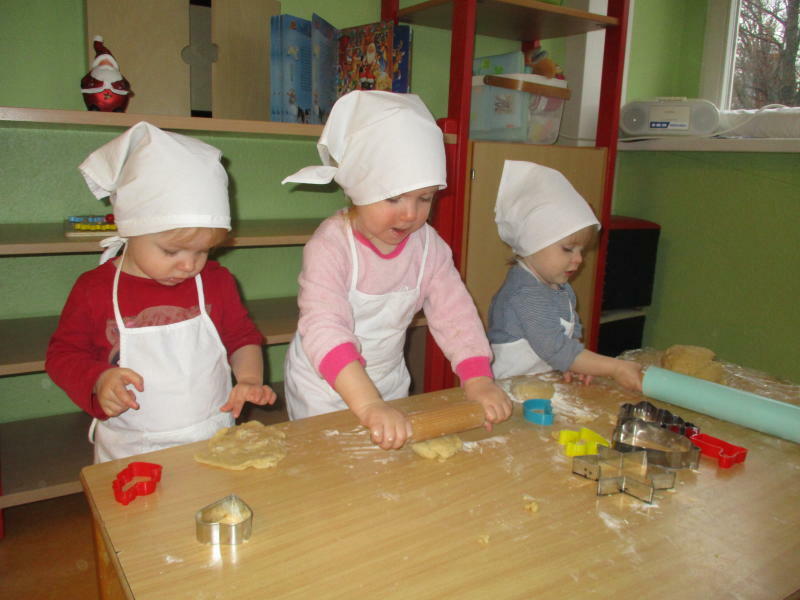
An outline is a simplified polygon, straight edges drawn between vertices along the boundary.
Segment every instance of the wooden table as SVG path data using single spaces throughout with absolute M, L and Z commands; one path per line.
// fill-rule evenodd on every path
M 710 434 L 749 449 L 746 462 L 724 470 L 704 456 L 697 471 L 681 470 L 674 491 L 660 491 L 651 506 L 624 494 L 596 497 L 596 483 L 571 474 L 570 463 L 551 433 L 585 426 L 610 437 L 619 404 L 642 398 L 602 385 L 583 387 L 562 384 L 554 400 L 555 424 L 549 428 L 525 422 L 517 405 L 513 418 L 489 433 L 479 429 L 462 435 L 467 449 L 443 463 L 420 458 L 407 448 L 389 453 L 373 447 L 347 411 L 278 425 L 287 434 L 288 455 L 275 469 L 228 471 L 195 463 L 193 456 L 198 443 L 136 457 L 164 465 L 163 478 L 156 492 L 124 506 L 115 502 L 110 483 L 129 460 L 86 467 L 80 476 L 95 517 L 99 574 L 104 597 L 153 598 L 432 598 L 734 598 L 783 599 L 800 590 L 800 445 L 674 407 L 665 406 Z M 252 507 L 255 516 L 251 540 L 239 546 L 207 546 L 195 541 L 194 512 L 233 492 Z M 397 400 L 402 409 L 432 407 L 462 398 L 458 389 Z M 538 513 L 525 510 L 531 500 L 538 504 Z

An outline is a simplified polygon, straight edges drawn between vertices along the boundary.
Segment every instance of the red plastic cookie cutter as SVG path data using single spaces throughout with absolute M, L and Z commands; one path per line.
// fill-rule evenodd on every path
M 729 468 L 739 462 L 744 462 L 747 454 L 747 448 L 736 446 L 718 438 L 703 433 L 699 433 L 689 437 L 694 445 L 700 448 L 701 454 L 718 459 L 719 468 Z
M 150 494 L 155 491 L 157 483 L 161 480 L 162 466 L 158 464 L 145 462 L 132 462 L 124 469 L 118 473 L 112 484 L 115 499 L 123 505 L 127 505 L 138 496 L 142 496 Z M 132 481 L 136 477 L 147 477 L 147 480 L 137 481 L 126 489 L 126 485 Z

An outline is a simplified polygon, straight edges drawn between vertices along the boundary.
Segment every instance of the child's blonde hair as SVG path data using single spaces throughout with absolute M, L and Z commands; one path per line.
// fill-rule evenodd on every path
M 228 231 L 223 228 L 195 227 L 187 227 L 168 230 L 162 233 L 169 234 L 169 239 L 177 244 L 191 240 L 200 235 L 204 235 L 208 236 L 209 249 L 215 247 L 221 244 L 228 236 Z
M 597 229 L 594 225 L 590 225 L 578 230 L 554 243 L 555 244 L 562 244 L 566 242 L 569 244 L 576 244 L 581 246 L 585 249 L 592 247 L 595 243 L 597 239 Z M 508 259 L 507 264 L 510 265 L 514 265 L 520 259 L 524 259 L 525 257 L 514 255 Z

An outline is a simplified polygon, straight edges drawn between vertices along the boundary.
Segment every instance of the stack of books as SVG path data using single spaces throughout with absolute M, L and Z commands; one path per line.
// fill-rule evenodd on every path
M 283 14 L 271 17 L 270 80 L 270 117 L 272 121 L 324 124 L 334 102 L 342 95 L 356 89 L 379 90 L 410 93 L 411 27 L 384 21 L 340 30 L 315 13 L 310 20 Z

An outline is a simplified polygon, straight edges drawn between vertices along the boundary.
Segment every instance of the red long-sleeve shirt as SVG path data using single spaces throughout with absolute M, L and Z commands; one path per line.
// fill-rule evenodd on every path
M 116 267 L 110 261 L 81 275 L 73 287 L 62 311 L 57 329 L 50 341 L 46 358 L 46 370 L 53 381 L 63 389 L 77 406 L 96 418 L 106 418 L 93 393 L 95 382 L 103 371 L 117 365 L 119 354 L 119 336 L 113 310 L 112 291 Z M 197 290 L 194 278 L 175 286 L 165 286 L 153 280 L 120 273 L 119 302 L 121 315 L 127 327 L 163 325 L 185 320 L 199 314 Z M 228 270 L 214 261 L 208 261 L 201 273 L 207 311 L 219 334 L 229 356 L 243 346 L 263 343 L 263 337 L 250 318 L 240 299 L 234 278 Z

